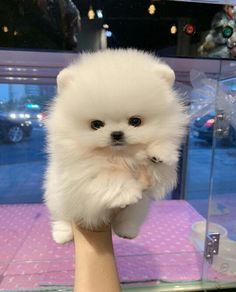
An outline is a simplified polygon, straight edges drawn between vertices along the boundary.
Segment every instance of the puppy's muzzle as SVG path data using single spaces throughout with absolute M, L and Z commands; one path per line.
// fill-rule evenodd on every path
M 115 131 L 111 133 L 111 137 L 113 145 L 120 145 L 124 144 L 124 132 L 120 131 Z

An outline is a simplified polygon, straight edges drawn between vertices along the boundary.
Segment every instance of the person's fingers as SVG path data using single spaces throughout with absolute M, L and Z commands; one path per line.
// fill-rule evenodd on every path
M 110 230 L 111 228 L 110 223 L 103 223 L 95 227 L 89 228 L 84 227 L 84 226 L 79 223 L 73 223 L 72 226 L 74 232 L 76 228 L 79 232 L 105 232 Z M 115 218 L 120 211 L 124 209 L 121 208 L 115 208 L 111 210 L 110 219 L 111 222 L 113 218 Z
M 78 231 L 82 233 L 87 232 L 87 233 L 92 232 L 105 232 L 110 230 L 108 229 L 112 228 L 110 226 L 110 224 L 102 224 L 98 226 L 95 228 L 87 228 L 83 226 L 82 226 L 78 223 L 73 223 L 72 226 L 74 232 L 76 228 Z

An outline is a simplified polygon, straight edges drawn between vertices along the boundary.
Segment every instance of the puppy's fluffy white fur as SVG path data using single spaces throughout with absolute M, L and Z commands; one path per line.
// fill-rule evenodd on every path
M 61 71 L 57 78 L 58 88 L 58 93 L 51 106 L 47 122 L 48 136 L 49 165 L 47 171 L 45 185 L 45 201 L 51 213 L 53 238 L 61 244 L 73 238 L 70 222 L 76 222 L 87 228 L 96 228 L 111 221 L 114 232 L 123 237 L 132 238 L 136 236 L 148 210 L 150 199 L 160 199 L 176 185 L 176 164 L 178 160 L 178 150 L 185 131 L 187 119 L 184 109 L 176 93 L 172 88 L 175 76 L 173 71 L 165 64 L 150 54 L 134 50 L 108 50 L 90 54 L 84 54 L 69 67 Z M 124 143 L 119 146 L 114 146 L 110 134 L 115 131 L 122 131 L 124 135 Z M 129 117 L 140 117 L 142 124 L 136 127 L 129 125 Z M 93 120 L 101 120 L 105 126 L 95 130 L 90 127 Z M 115 208 L 122 208 L 116 217 L 111 216 Z M 155 156 L 157 163 L 150 161 Z

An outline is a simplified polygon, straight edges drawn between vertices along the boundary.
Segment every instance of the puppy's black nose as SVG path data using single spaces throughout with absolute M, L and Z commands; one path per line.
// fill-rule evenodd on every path
M 124 133 L 121 131 L 115 131 L 111 133 L 111 136 L 114 141 L 119 141 L 123 139 L 124 137 Z

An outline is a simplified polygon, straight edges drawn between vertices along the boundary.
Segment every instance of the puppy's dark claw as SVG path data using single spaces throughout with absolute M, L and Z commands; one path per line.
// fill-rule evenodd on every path
M 163 162 L 159 159 L 153 156 L 153 157 L 150 158 L 150 160 L 154 163 L 161 163 Z

